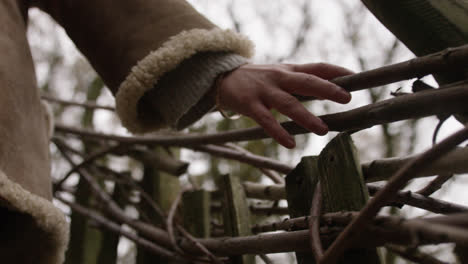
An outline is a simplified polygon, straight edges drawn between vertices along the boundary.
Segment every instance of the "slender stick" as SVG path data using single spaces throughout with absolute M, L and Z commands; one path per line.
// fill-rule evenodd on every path
M 377 125 L 399 121 L 414 118 L 419 118 L 439 114 L 451 114 L 465 111 L 468 98 L 468 85 L 463 83 L 455 86 L 446 88 L 419 92 L 382 101 L 361 107 L 348 111 L 320 116 L 320 117 L 328 126 L 330 131 L 335 131 L 356 130 L 368 128 Z M 164 135 L 132 137 L 106 134 L 65 126 L 60 124 L 56 124 L 56 132 L 76 134 L 80 136 L 89 138 L 111 140 L 123 143 L 134 144 L 177 146 L 187 147 L 190 146 L 212 144 L 222 144 L 228 142 L 234 142 L 263 139 L 269 137 L 262 128 L 258 127 L 234 130 L 220 133 L 204 134 L 170 135 Z M 281 123 L 282 125 L 292 135 L 309 133 L 310 132 L 291 121 Z
M 434 146 L 419 157 L 400 169 L 390 180 L 384 188 L 378 192 L 370 202 L 362 209 L 357 218 L 353 219 L 349 226 L 344 230 L 327 250 L 320 263 L 335 263 L 336 261 L 350 244 L 352 242 L 351 238 L 352 234 L 356 234 L 372 221 L 373 217 L 377 214 L 381 207 L 385 205 L 407 182 L 409 180 L 427 165 L 433 162 L 457 146 L 468 138 L 468 128 L 464 128 Z
M 80 169 L 85 167 L 90 164 L 94 162 L 95 160 L 100 158 L 115 151 L 124 147 L 120 144 L 116 144 L 118 145 L 106 146 L 99 150 L 91 154 L 82 161 L 82 162 L 75 166 L 69 171 L 65 174 L 65 176 L 56 184 L 59 186 L 72 174 Z
M 274 170 L 281 173 L 287 174 L 295 167 L 288 164 L 282 163 L 279 161 L 251 153 L 247 154 L 232 149 L 228 149 L 215 145 L 201 145 L 194 147 L 188 147 L 194 150 L 208 153 L 212 155 L 242 162 L 256 167 Z M 409 161 L 417 158 L 421 154 L 411 155 L 412 156 L 394 158 L 390 158 L 375 160 L 371 162 L 362 163 L 361 165 L 366 182 L 372 182 L 386 180 L 392 176 L 396 171 Z M 468 147 L 463 148 L 459 148 L 443 157 L 439 160 L 429 165 L 421 172 L 420 176 L 431 176 L 444 173 L 468 173 L 468 164 L 465 157 L 468 156 Z
M 153 243 L 130 232 L 123 230 L 120 226 L 97 213 L 89 209 L 85 208 L 80 205 L 71 202 L 59 196 L 54 197 L 59 200 L 68 206 L 74 211 L 88 218 L 93 220 L 103 227 L 112 232 L 122 236 L 126 237 L 137 244 L 143 247 L 154 254 L 178 261 L 178 263 L 188 263 L 185 259 L 179 257 L 173 253 Z
M 322 257 L 324 253 L 322 245 L 320 238 L 320 219 L 322 207 L 322 199 L 321 186 L 319 181 L 316 186 L 313 198 L 312 203 L 310 214 L 310 245 L 315 259 L 317 264 Z
M 157 227 L 150 225 L 144 223 L 136 220 L 126 215 L 124 211 L 119 207 L 115 201 L 113 201 L 109 194 L 102 190 L 98 182 L 85 170 L 82 168 L 78 170 L 83 179 L 87 181 L 91 188 L 91 191 L 107 206 L 104 206 L 105 211 L 115 219 L 118 221 L 126 224 L 133 228 L 148 238 L 150 238 L 155 241 L 166 247 L 170 247 L 171 243 L 168 234 L 163 230 Z M 60 144 L 56 144 L 57 147 L 61 152 L 63 156 L 72 166 L 77 166 Z
M 167 219 L 166 224 L 166 226 L 172 246 L 176 252 L 180 253 L 179 254 L 183 255 L 185 254 L 183 250 L 177 245 L 177 243 L 174 231 L 174 219 L 177 209 L 182 197 L 183 191 L 181 191 L 173 202 L 170 208 Z
M 136 184 L 134 180 L 128 177 L 124 177 L 119 173 L 109 169 L 106 170 L 110 172 L 119 176 L 127 181 L 129 185 L 130 185 L 139 192 L 141 196 L 159 216 L 162 219 L 166 218 L 164 211 L 155 202 L 143 189 L 140 185 Z M 184 227 L 176 223 L 176 227 L 179 232 L 190 241 L 202 252 L 214 263 L 218 264 L 222 264 L 222 261 L 209 251 L 205 246 L 198 242 L 196 238 L 191 235 L 188 231 L 186 231 Z
M 184 237 L 185 237 L 197 247 L 197 248 L 211 259 L 212 263 L 218 264 L 222 264 L 223 263 L 221 259 L 217 257 L 213 254 L 203 245 L 194 237 L 180 225 L 177 225 L 177 228 L 179 232 L 181 232 Z
M 468 173 L 468 164 L 465 159 L 468 155 L 468 147 L 458 147 L 453 151 L 442 157 L 438 160 L 431 164 L 428 164 L 417 176 L 430 176 L 450 173 L 451 174 L 455 174 Z M 390 158 L 375 160 L 374 161 L 361 164 L 364 176 L 366 182 L 374 182 L 388 179 L 408 162 L 415 159 L 422 154 L 410 155 L 412 156 L 394 158 Z
M 399 191 L 386 205 L 392 205 L 393 203 L 404 204 L 423 209 L 438 214 L 448 214 L 468 212 L 468 207 L 463 205 L 457 204 L 434 198 L 424 196 L 420 194 L 409 191 Z M 259 199 L 278 200 L 286 198 L 285 188 L 284 185 L 277 184 L 273 185 L 264 185 L 252 182 L 244 182 L 243 186 L 246 193 L 247 197 Z M 374 195 L 383 188 L 369 184 L 367 185 L 370 195 Z
M 242 153 L 239 149 L 236 153 L 235 149 L 228 149 L 215 145 L 203 145 L 195 147 L 188 147 L 194 150 L 208 153 L 212 155 L 242 162 L 256 167 L 274 170 L 281 173 L 287 174 L 295 167 L 288 164 L 282 163 L 279 161 L 251 153 L 247 154 Z M 400 168 L 406 163 L 418 157 L 421 154 L 411 155 L 412 156 L 394 158 L 390 158 L 375 160 L 371 162 L 362 163 L 361 165 L 366 182 L 371 182 L 385 180 L 389 178 Z M 459 148 L 443 157 L 439 160 L 427 166 L 421 173 L 421 177 L 447 173 L 468 173 L 468 164 L 465 157 L 468 156 L 468 147 L 463 148 Z M 230 146 L 234 144 L 226 145 Z
M 420 190 L 415 192 L 424 196 L 429 196 L 440 189 L 441 189 L 442 185 L 447 182 L 447 181 L 453 177 L 453 174 L 448 173 L 444 173 L 439 175 Z
M 337 78 L 331 81 L 339 85 L 350 91 L 355 91 L 384 85 L 414 78 L 420 78 L 428 74 L 451 71 L 455 69 L 463 68 L 467 68 L 468 64 L 468 45 L 464 45 L 456 48 L 449 48 L 437 53 L 431 54 L 425 56 L 394 64 L 348 76 Z
M 387 250 L 404 258 L 410 261 L 423 264 L 449 264 L 446 262 L 444 262 L 437 259 L 427 254 L 425 254 L 421 252 L 416 249 L 406 247 L 389 244 L 385 246 Z
M 278 174 L 277 174 L 275 170 L 270 170 L 266 168 L 260 167 L 259 169 L 268 177 L 275 183 L 280 184 L 285 184 L 285 179 Z M 235 150 L 237 150 L 242 154 L 248 155 L 246 161 L 248 161 L 254 159 L 258 160 L 261 156 L 256 155 L 249 151 L 244 148 L 243 148 L 232 143 L 228 143 L 224 145 Z M 282 165 L 284 164 L 282 164 L 272 159 L 271 159 L 270 163 L 271 162 Z
M 110 111 L 115 112 L 115 108 L 111 106 L 104 106 L 89 102 L 87 102 L 81 103 L 68 100 L 65 100 L 54 97 L 49 95 L 43 94 L 42 93 L 41 98 L 42 99 L 51 102 L 58 103 L 63 105 L 72 106 L 76 106 L 85 108 L 89 109 L 106 110 Z
M 420 194 L 409 191 L 398 191 L 395 197 L 390 200 L 388 204 L 396 203 L 399 204 L 404 204 L 419 208 L 438 214 L 450 214 L 468 212 L 468 207 L 463 205 L 452 203 L 442 200 L 430 197 L 427 197 Z M 374 196 L 383 188 L 370 185 L 367 185 L 370 194 Z

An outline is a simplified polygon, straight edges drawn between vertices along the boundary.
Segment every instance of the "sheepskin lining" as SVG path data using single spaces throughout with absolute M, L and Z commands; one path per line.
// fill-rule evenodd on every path
M 123 124 L 130 132 L 137 133 L 143 133 L 151 131 L 167 126 L 161 118 L 156 115 L 153 123 L 142 122 L 138 117 L 138 102 L 145 92 L 154 87 L 162 75 L 176 68 L 181 62 L 199 52 L 204 52 L 209 51 L 216 52 L 220 51 L 233 52 L 247 58 L 252 57 L 254 48 L 252 42 L 244 36 L 229 30 L 223 30 L 216 28 L 211 30 L 201 29 L 193 29 L 189 31 L 184 31 L 172 37 L 158 49 L 152 52 L 140 61 L 132 68 L 131 72 L 126 79 L 121 85 L 116 96 L 116 110 Z
M 69 236 L 69 225 L 63 213 L 49 201 L 39 196 L 33 194 L 23 188 L 18 184 L 12 181 L 0 170 L 0 229 L 2 237 L 9 239 L 4 239 L 5 245 L 0 244 L 0 259 L 6 263 L 26 263 L 49 264 L 59 264 L 63 263 Z

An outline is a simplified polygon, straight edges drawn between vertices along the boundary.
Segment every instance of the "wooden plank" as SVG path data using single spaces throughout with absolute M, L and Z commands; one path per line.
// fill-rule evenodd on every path
M 309 215 L 315 188 L 319 178 L 318 175 L 318 156 L 309 156 L 307 157 L 303 157 L 300 163 L 286 176 L 286 195 L 290 217 L 293 218 Z M 316 263 L 313 254 L 311 253 L 296 252 L 296 256 L 298 264 L 309 263 L 311 264 Z
M 288 206 L 291 217 L 297 217 L 309 215 L 316 184 L 320 181 L 322 189 L 323 213 L 342 211 L 355 211 L 359 210 L 364 206 L 368 199 L 368 194 L 366 186 L 364 182 L 360 165 L 350 136 L 346 133 L 341 133 L 331 141 L 322 151 L 319 156 L 304 157 L 295 169 L 288 174 L 286 178 L 286 194 L 288 202 Z M 376 264 L 380 262 L 376 249 L 364 249 L 347 251 L 339 263 L 372 263 Z M 312 253 L 296 253 L 297 260 L 299 264 L 306 263 L 316 263 Z
M 238 177 L 227 175 L 222 176 L 221 186 L 220 186 L 223 191 L 223 216 L 225 232 L 226 235 L 234 237 L 251 235 L 250 216 L 250 211 L 245 193 Z M 252 255 L 243 255 L 241 256 L 231 256 L 230 259 L 232 264 L 255 264 L 255 257 Z
M 211 198 L 209 192 L 204 190 L 196 190 L 194 191 L 189 191 L 184 193 L 182 199 L 182 208 L 183 212 L 184 226 L 189 233 L 198 238 L 208 238 L 210 235 L 210 204 Z
M 166 173 L 160 171 L 152 164 L 144 164 L 144 175 L 141 184 L 144 191 L 148 193 L 167 215 L 173 202 L 180 191 L 180 183 L 178 178 Z M 173 262 L 155 255 L 147 251 L 142 247 L 138 246 L 137 251 L 136 263 L 141 264 L 160 263 L 160 264 L 169 263 L 168 264 Z M 140 213 L 145 215 L 154 224 L 161 227 L 163 223 L 151 207 L 147 203 L 142 200 L 139 205 L 141 209 Z
M 354 145 L 350 136 L 346 133 L 341 133 L 326 145 L 320 154 L 318 160 L 319 180 L 322 188 L 322 197 L 324 202 L 322 211 L 325 213 L 343 211 L 358 211 L 364 207 L 369 198 L 367 188 L 364 182 L 360 163 Z M 379 264 L 380 260 L 376 249 L 356 249 L 356 250 L 347 250 L 338 263 L 346 263 Z

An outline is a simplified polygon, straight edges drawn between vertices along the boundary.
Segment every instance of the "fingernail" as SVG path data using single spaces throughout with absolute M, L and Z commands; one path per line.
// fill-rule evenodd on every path
M 319 131 L 317 131 L 317 134 L 322 135 L 323 135 L 327 134 L 329 130 L 328 126 L 323 120 L 319 119 L 320 120 L 320 124 Z
M 288 138 L 286 143 L 286 147 L 291 149 L 295 147 L 296 145 L 295 140 L 292 138 Z
M 337 97 L 338 101 L 342 103 L 346 103 L 350 101 L 351 99 L 351 94 L 347 91 L 340 87 L 336 87 L 338 88 L 337 93 Z

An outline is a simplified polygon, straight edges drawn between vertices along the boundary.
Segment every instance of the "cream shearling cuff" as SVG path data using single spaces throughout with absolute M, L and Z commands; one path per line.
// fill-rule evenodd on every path
M 9 228 L 7 234 L 2 233 L 2 236 L 13 236 L 15 240 L 20 240 L 22 245 L 26 247 L 21 249 L 21 254 L 29 254 L 35 257 L 35 263 L 40 264 L 61 264 L 64 260 L 69 237 L 69 225 L 63 213 L 49 201 L 39 196 L 33 194 L 23 188 L 18 184 L 12 181 L 0 170 L 0 205 L 8 210 L 24 214 L 23 219 L 31 219 L 31 221 L 26 220 L 23 222 L 28 223 L 27 227 L 19 223 L 15 223 Z M 2 250 L 9 250 L 8 245 L 2 246 Z M 11 242 L 11 247 L 14 247 L 14 242 Z
M 223 30 L 216 28 L 211 30 L 201 29 L 193 29 L 188 31 L 184 31 L 172 37 L 158 49 L 152 52 L 133 67 L 131 72 L 126 79 L 121 85 L 116 95 L 116 110 L 123 124 L 130 132 L 137 133 L 143 133 L 152 131 L 168 125 L 160 116 L 155 115 L 153 122 L 149 123 L 142 122 L 138 117 L 138 104 L 141 97 L 149 90 L 156 86 L 157 82 L 164 74 L 173 70 L 183 61 L 200 52 L 229 52 L 236 53 L 244 57 L 249 58 L 253 56 L 254 47 L 253 43 L 244 36 L 229 30 Z
M 185 128 L 193 123 L 215 108 L 215 98 L 210 93 L 215 83 L 216 78 L 221 74 L 231 71 L 248 62 L 247 59 L 237 54 L 221 52 L 199 52 L 188 59 L 184 60 L 177 68 L 163 76 L 158 82 L 157 86 L 151 90 L 140 100 L 139 107 L 140 120 L 151 123 L 154 116 L 154 112 L 157 112 L 165 123 L 178 130 Z M 149 110 L 145 109 L 144 104 L 152 106 Z M 146 116 L 148 111 L 151 116 Z

